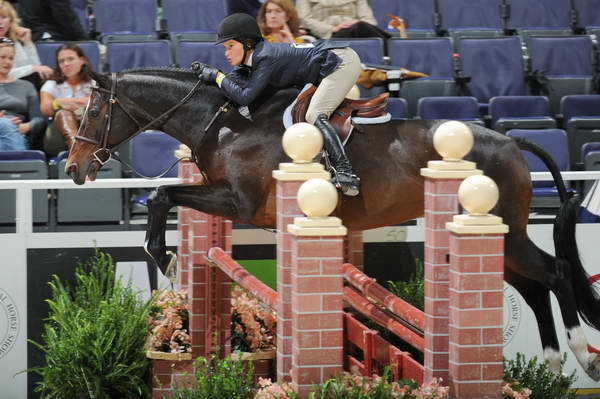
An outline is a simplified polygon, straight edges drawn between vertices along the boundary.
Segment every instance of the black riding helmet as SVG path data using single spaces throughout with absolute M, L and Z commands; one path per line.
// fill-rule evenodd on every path
M 250 15 L 242 13 L 235 13 L 224 18 L 218 28 L 216 45 L 229 40 L 236 40 L 243 44 L 245 47 L 248 46 L 248 39 L 252 39 L 254 43 L 256 43 L 264 39 L 263 38 L 256 20 Z

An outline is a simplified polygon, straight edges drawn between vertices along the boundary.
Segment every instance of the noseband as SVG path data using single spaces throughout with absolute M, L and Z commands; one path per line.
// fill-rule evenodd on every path
M 113 157 L 122 162 L 113 152 L 113 151 L 108 145 L 108 140 L 112 125 L 113 107 L 115 104 L 134 122 L 137 127 L 137 131 L 126 139 L 125 142 L 131 139 L 140 133 L 153 127 L 157 128 L 163 125 L 166 119 L 193 96 L 202 82 L 200 79 L 186 96 L 175 105 L 145 125 L 140 124 L 137 120 L 118 99 L 116 94 L 117 88 L 117 77 L 116 73 L 111 73 L 111 89 L 109 90 L 96 86 L 92 87 L 92 89 L 100 92 L 109 94 L 109 105 L 108 112 L 105 117 L 106 118 L 100 141 L 93 138 L 85 137 L 78 134 L 73 139 L 101 146 L 93 154 L 94 159 L 102 166 L 108 162 Z M 166 174 L 174 165 L 165 172 L 162 175 Z

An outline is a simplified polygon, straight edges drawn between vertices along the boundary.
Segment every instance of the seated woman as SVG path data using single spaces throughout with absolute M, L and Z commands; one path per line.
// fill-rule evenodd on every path
M 385 40 L 390 38 L 390 34 L 381 29 L 377 26 L 377 22 L 367 0 L 296 0 L 296 6 L 299 16 L 311 34 L 321 39 L 363 37 L 379 37 Z
M 262 5 L 257 16 L 257 21 L 263 37 L 269 42 L 276 43 L 302 43 L 300 28 L 300 21 L 296 10 L 293 4 L 288 0 L 266 0 Z
M 43 80 L 51 78 L 53 72 L 51 68 L 41 64 L 35 45 L 32 40 L 30 30 L 18 25 L 18 18 L 14 8 L 8 1 L 0 0 L 0 38 L 8 38 L 14 42 L 15 56 L 14 65 L 10 75 L 13 79 L 24 79 L 32 82 L 38 90 Z
M 33 85 L 29 82 L 15 79 L 9 75 L 14 63 L 15 53 L 14 43 L 9 39 L 0 37 L 0 89 L 0 134 L 0 150 L 25 150 L 30 148 L 29 142 L 33 143 L 35 148 L 45 124 L 40 112 L 37 93 Z
M 65 149 L 69 149 L 72 143 L 72 139 L 77 133 L 82 115 L 91 93 L 92 81 L 88 71 L 91 70 L 91 64 L 82 49 L 76 44 L 64 44 L 56 51 L 56 58 L 57 66 L 54 80 L 46 81 L 41 90 L 41 109 L 43 116 L 55 118 L 48 128 L 44 137 L 44 151 L 50 156 L 54 156 Z

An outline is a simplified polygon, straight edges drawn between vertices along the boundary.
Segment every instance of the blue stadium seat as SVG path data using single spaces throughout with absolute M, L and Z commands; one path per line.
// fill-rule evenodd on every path
M 133 167 L 142 175 L 151 177 L 158 175 L 163 172 L 177 160 L 174 153 L 179 147 L 181 142 L 162 132 L 153 130 L 143 132 L 135 137 L 131 140 L 130 157 Z M 175 167 L 164 177 L 177 177 L 177 167 Z
M 406 119 L 407 109 L 407 105 L 406 100 L 402 98 L 390 97 L 387 101 L 387 106 L 386 111 L 390 113 L 392 117 L 392 120 L 397 120 Z
M 493 97 L 490 101 L 490 105 L 489 109 L 491 118 L 491 125 L 493 129 L 499 132 L 505 132 L 511 129 L 543 129 L 556 127 L 556 122 L 551 116 L 548 98 L 543 96 L 501 96 L 499 97 Z
M 354 38 L 350 39 L 343 39 L 350 43 L 350 47 L 358 54 L 362 63 L 371 64 L 383 64 L 384 48 L 384 44 L 382 39 L 378 38 L 369 38 L 359 39 Z
M 583 165 L 583 170 L 588 171 L 600 171 L 600 142 L 589 142 L 582 145 L 581 150 L 581 158 Z M 584 182 L 583 197 L 595 182 L 588 180 Z
M 479 112 L 477 99 L 473 97 L 424 97 L 419 100 L 418 105 L 418 116 L 422 119 L 426 120 L 445 119 L 468 121 L 479 121 Z
M 575 0 L 576 7 L 578 11 L 580 26 L 593 26 L 600 27 L 600 0 Z
M 145 131 L 137 136 L 131 141 L 130 152 L 130 158 L 133 168 L 138 171 L 141 175 L 135 175 L 132 177 L 151 177 L 156 176 L 162 173 L 175 163 L 177 159 L 174 154 L 175 150 L 179 148 L 180 142 L 165 133 L 158 131 Z M 137 190 L 136 194 L 133 196 L 135 204 L 146 206 L 149 192 L 146 190 Z M 178 170 L 177 165 L 163 177 L 177 177 Z
M 514 28 L 531 27 L 569 27 L 569 2 L 564 0 L 522 0 L 514 1 L 510 1 L 511 7 L 511 11 L 510 26 Z
M 524 64 L 521 48 L 521 43 L 518 37 L 487 38 L 466 38 L 459 41 L 458 48 L 460 55 L 461 68 L 465 77 L 470 77 L 471 81 L 466 84 L 471 95 L 477 98 L 480 104 L 481 113 L 486 115 L 488 104 L 491 98 L 497 96 L 503 96 L 526 95 Z
M 225 16 L 225 1 L 221 0 L 163 0 L 163 6 L 164 16 L 167 21 L 167 27 L 169 32 L 185 32 L 189 31 L 216 32 L 218 25 Z
M 528 47 L 531 63 L 530 70 L 541 72 L 548 78 L 548 94 L 550 101 L 551 111 L 555 114 L 559 113 L 560 100 L 563 96 L 575 94 L 588 94 L 592 92 L 593 82 L 593 69 L 592 65 L 593 53 L 593 42 L 589 36 L 582 35 L 569 37 L 539 37 L 533 36 L 529 38 Z
M 372 8 L 379 25 L 383 29 L 387 29 L 389 18 L 385 15 L 390 14 L 396 15 L 404 19 L 408 30 L 419 29 L 432 29 L 432 25 L 433 1 L 401 1 L 379 0 L 370 0 L 370 4 Z
M 111 42 L 107 43 L 107 61 L 108 65 L 107 72 L 117 72 L 131 68 L 154 67 L 168 66 L 173 64 L 171 59 L 170 42 L 165 40 L 154 40 L 156 41 L 134 42 Z
M 507 136 L 524 138 L 537 144 L 547 151 L 556 163 L 560 171 L 564 171 L 569 170 L 569 156 L 567 148 L 567 139 L 565 131 L 561 129 L 545 129 L 535 130 L 513 129 L 507 132 Z M 559 205 L 558 195 L 558 191 L 553 181 L 537 181 L 533 183 L 533 196 L 532 207 L 554 207 Z M 527 151 L 522 151 L 531 172 L 542 171 L 548 171 L 543 162 L 536 156 Z
M 77 16 L 82 27 L 85 32 L 89 32 L 90 28 L 89 23 L 87 6 L 88 8 L 88 0 L 71 0 L 71 6 L 73 10 Z
M 441 0 L 441 10 L 443 17 L 443 26 L 446 28 L 502 28 L 502 23 L 500 16 L 500 0 L 475 1 L 471 0 Z
M 400 95 L 408 101 L 407 117 L 416 116 L 418 101 L 420 97 L 451 96 L 456 94 L 456 87 L 453 76 L 452 56 L 453 52 L 452 41 L 448 38 L 430 38 L 426 39 L 394 39 L 388 40 L 388 53 L 392 65 L 405 68 L 414 71 L 426 73 L 430 77 L 404 81 L 401 88 Z
M 103 33 L 123 33 L 146 34 L 155 34 L 156 12 L 156 0 L 95 0 L 96 31 Z
M 45 155 L 42 151 L 29 150 L 27 151 L 0 151 L 0 180 L 15 180 L 48 179 L 48 168 Z M 15 224 L 16 208 L 15 190 L 0 190 L 0 223 L 5 224 Z M 34 190 L 33 195 L 33 221 L 36 223 L 48 223 L 48 190 Z
M 214 42 L 183 40 L 176 43 L 175 51 L 177 64 L 183 68 L 188 68 L 193 61 L 200 61 L 220 69 L 224 72 L 229 72 L 232 68 L 228 63 L 224 55 L 224 51 L 222 46 L 215 46 Z
M 37 50 L 42 64 L 55 68 L 56 66 L 56 50 L 65 42 L 43 41 L 36 43 Z M 83 50 L 90 61 L 93 67 L 96 71 L 100 71 L 100 60 L 99 43 L 95 41 L 82 41 L 77 43 Z
M 600 141 L 600 95 L 572 95 L 563 97 L 561 101 L 561 112 L 564 118 L 564 125 L 566 126 L 567 132 L 571 166 L 573 168 L 579 163 L 583 161 L 581 154 L 581 148 L 586 143 Z

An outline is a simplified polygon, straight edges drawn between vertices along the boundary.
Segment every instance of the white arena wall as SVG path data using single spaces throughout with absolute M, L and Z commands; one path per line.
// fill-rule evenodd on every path
M 146 257 L 142 249 L 145 233 L 141 231 L 103 231 L 44 233 L 34 233 L 27 226 L 32 217 L 26 208 L 32 203 L 25 193 L 21 201 L 17 201 L 18 228 L 16 233 L 0 234 L 0 320 L 0 399 L 23 399 L 28 397 L 28 378 L 26 374 L 16 374 L 39 362 L 39 354 L 32 354 L 26 339 L 39 337 L 43 320 L 35 316 L 44 310 L 39 308 L 40 299 L 48 292 L 47 282 L 52 274 L 74 269 L 78 260 L 85 260 L 97 247 L 111 254 L 117 263 L 118 273 L 131 278 L 147 294 L 149 289 Z M 518 351 L 529 357 L 535 356 L 542 357 L 542 351 L 534 315 L 519 294 L 512 287 L 505 285 L 504 356 L 512 359 Z M 364 243 L 406 243 L 418 245 L 424 238 L 423 220 L 417 220 L 415 225 L 390 227 L 365 231 Z M 577 237 L 581 256 L 589 275 L 600 277 L 600 252 L 597 247 L 600 234 L 600 224 L 578 224 Z M 578 377 L 576 387 L 600 391 L 600 384 L 593 381 L 583 372 L 568 349 L 561 317 L 556 300 L 552 298 L 553 311 L 562 350 L 568 353 L 566 372 L 576 371 Z M 234 245 L 274 245 L 274 235 L 267 231 L 255 229 L 234 230 Z M 553 253 L 552 230 L 551 220 L 538 223 L 528 227 L 532 241 L 549 253 Z M 133 181 L 139 179 L 128 179 L 126 187 L 139 186 L 151 187 L 165 183 L 159 181 Z M 600 333 L 584 326 L 588 339 L 593 346 L 600 348 Z M 95 187 L 125 187 L 123 180 L 116 182 L 95 182 L 80 189 Z M 167 232 L 167 246 L 176 247 L 178 240 L 178 232 L 172 230 Z M 56 180 L 51 183 L 44 182 L 42 188 L 49 184 L 64 184 L 60 188 L 73 187 L 70 182 Z M 159 286 L 168 286 L 167 281 L 159 279 Z M 28 298 L 34 298 L 38 304 L 28 302 Z M 4 188 L 5 182 L 0 182 L 0 189 Z M 178 179 L 167 179 L 171 184 Z

